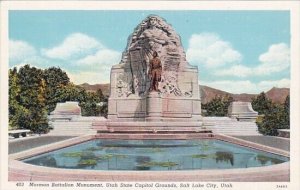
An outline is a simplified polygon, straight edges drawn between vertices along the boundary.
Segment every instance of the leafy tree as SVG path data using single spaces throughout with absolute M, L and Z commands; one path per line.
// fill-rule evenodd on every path
M 47 112 L 45 108 L 46 100 L 45 96 L 46 92 L 45 86 L 46 87 L 45 81 L 43 78 L 43 71 L 34 67 L 30 67 L 29 65 L 24 65 L 26 66 L 20 68 L 18 74 L 19 83 L 20 87 L 19 100 L 19 104 L 25 108 L 22 110 L 26 112 L 23 114 L 19 114 L 19 122 L 28 119 L 23 123 L 22 123 L 20 127 L 32 130 L 34 132 L 40 133 L 47 132 L 48 126 L 47 116 Z
M 59 68 L 52 67 L 44 70 L 35 68 L 28 65 L 25 65 L 18 70 L 15 68 L 9 70 L 9 120 L 10 128 L 23 128 L 32 130 L 34 132 L 39 133 L 48 132 L 48 127 L 47 114 L 53 111 L 58 102 L 77 101 L 81 107 L 83 116 L 92 116 L 107 115 L 107 97 L 105 97 L 100 89 L 95 92 L 87 92 L 85 89 L 70 82 L 69 78 L 65 72 Z M 100 105 L 101 101 L 105 105 Z
M 272 101 L 265 96 L 267 95 L 263 92 L 261 93 L 256 97 L 252 99 L 252 106 L 254 110 L 258 112 L 258 114 L 265 114 L 269 112 L 272 107 Z
M 84 102 L 87 96 L 86 90 L 83 88 L 76 85 L 72 83 L 68 83 L 64 88 L 58 89 L 59 91 L 60 96 L 59 98 L 61 102 L 69 101 L 73 101 Z
M 14 129 L 21 128 L 19 121 L 20 116 L 23 112 L 24 116 L 28 112 L 23 106 L 19 104 L 20 94 L 21 89 L 20 88 L 19 81 L 16 68 L 14 68 L 9 70 L 9 125 L 11 129 Z
M 260 132 L 265 135 L 270 135 L 274 136 L 278 135 L 277 129 L 283 128 L 284 126 L 285 121 L 284 120 L 284 110 L 282 106 L 280 105 L 272 104 L 272 105 L 269 111 L 265 113 L 265 114 L 261 123 L 257 123 L 258 125 L 259 132 Z
M 286 129 L 290 128 L 290 115 L 289 96 L 287 96 L 285 101 L 283 105 L 279 104 L 272 103 L 270 104 L 270 108 L 267 110 L 265 110 L 264 116 L 261 122 L 257 122 L 258 128 L 261 133 L 265 135 L 269 135 L 274 136 L 278 135 L 277 129 Z
M 87 92 L 86 95 L 85 101 L 80 103 L 80 105 L 82 109 L 82 115 L 85 116 L 97 116 L 101 115 L 103 116 L 107 116 L 107 108 L 106 110 L 107 104 L 107 97 L 106 99 L 101 90 L 102 89 L 99 89 L 95 92 Z
M 228 112 L 228 108 L 230 104 L 233 100 L 233 98 L 227 95 L 223 97 L 221 96 L 217 96 L 211 100 L 211 101 L 206 104 L 205 103 L 202 107 L 207 110 L 206 111 L 207 116 L 226 116 Z
M 289 129 L 290 127 L 290 98 L 289 94 L 286 98 L 286 99 L 284 103 L 284 108 L 283 112 L 284 116 L 284 122 L 282 128 Z
M 44 70 L 43 78 L 44 78 L 46 86 L 46 107 L 48 114 L 54 110 L 57 103 L 58 102 L 62 102 L 62 99 L 61 99 L 63 95 L 60 93 L 62 93 L 64 88 L 70 83 L 70 80 L 66 73 L 59 68 L 54 67 L 50 67 L 50 68 Z

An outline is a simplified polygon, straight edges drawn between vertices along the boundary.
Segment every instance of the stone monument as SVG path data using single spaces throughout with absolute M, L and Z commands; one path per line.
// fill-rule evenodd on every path
M 70 120 L 74 118 L 74 117 L 78 118 L 77 117 L 81 116 L 81 109 L 78 102 L 68 101 L 67 102 L 61 103 L 57 103 L 54 111 L 51 112 L 49 118 L 51 121 L 58 120 Z
M 243 102 L 235 101 L 237 102 L 233 102 L 229 105 L 228 112 L 228 116 L 232 118 L 236 118 L 239 121 L 252 121 L 254 122 L 258 116 L 258 112 L 254 111 L 250 102 Z
M 108 117 L 107 126 L 114 130 L 118 127 L 125 129 L 135 127 L 139 129 L 147 129 L 144 127 L 174 127 L 179 130 L 179 127 L 187 127 L 183 129 L 190 127 L 199 128 L 202 124 L 200 95 L 198 81 L 198 68 L 189 64 L 186 59 L 186 55 L 182 46 L 180 37 L 174 30 L 170 24 L 160 17 L 155 15 L 150 15 L 138 25 L 128 39 L 127 46 L 122 54 L 122 58 L 119 64 L 112 66 L 110 80 L 110 95 L 108 103 Z M 154 73 L 153 69 L 156 69 Z

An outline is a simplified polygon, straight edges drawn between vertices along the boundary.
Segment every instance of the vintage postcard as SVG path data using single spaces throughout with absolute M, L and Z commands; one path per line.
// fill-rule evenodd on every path
M 1 189 L 98 189 L 225 189 L 248 189 L 293 190 L 300 189 L 299 100 L 300 5 L 298 1 L 83 1 L 1 1 L 1 8 L 1 147 Z

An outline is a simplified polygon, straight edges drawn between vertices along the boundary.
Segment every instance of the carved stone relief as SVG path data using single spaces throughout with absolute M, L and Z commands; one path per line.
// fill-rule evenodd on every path
M 191 97 L 193 92 L 192 88 L 186 92 L 182 92 L 178 86 L 178 75 L 179 69 L 188 66 L 185 56 L 186 56 L 181 43 L 179 35 L 174 31 L 171 25 L 167 24 L 165 20 L 157 16 L 152 15 L 143 20 L 135 29 L 132 35 L 129 37 L 127 47 L 123 53 L 121 62 L 124 66 L 124 73 L 118 82 L 117 93 L 119 97 L 128 96 L 130 95 L 143 96 L 148 93 L 150 85 L 150 81 L 148 76 L 149 62 L 152 58 L 153 51 L 156 51 L 162 64 L 162 79 L 159 85 L 159 90 L 162 95 L 169 95 Z

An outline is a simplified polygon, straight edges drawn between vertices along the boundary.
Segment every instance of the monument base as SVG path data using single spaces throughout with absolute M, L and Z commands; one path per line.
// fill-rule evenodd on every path
M 145 121 L 149 122 L 154 121 L 162 121 L 162 99 L 160 93 L 155 91 L 153 91 L 149 93 L 146 99 L 147 107 L 147 109 Z
M 258 112 L 254 111 L 250 102 L 232 102 L 229 107 L 228 110 L 228 115 L 230 118 L 234 118 L 238 120 L 239 121 L 244 121 L 255 122 L 258 116 Z
M 103 122 L 94 122 L 91 127 L 99 132 L 122 132 L 137 133 L 152 132 L 156 133 L 157 132 L 207 132 L 212 131 L 206 129 L 202 127 L 202 122 L 187 122 L 185 121 L 177 122 L 158 121 L 138 122 L 140 121 L 125 122 L 107 121 L 105 126 L 107 127 L 103 129 Z

